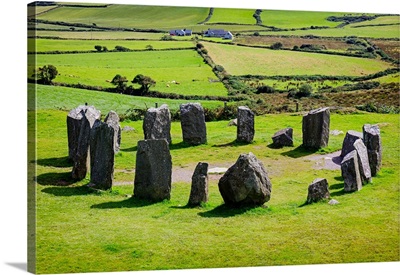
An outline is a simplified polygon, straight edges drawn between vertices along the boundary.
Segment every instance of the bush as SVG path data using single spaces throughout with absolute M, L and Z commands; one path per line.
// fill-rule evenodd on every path
M 283 46 L 283 44 L 281 42 L 277 42 L 271 45 L 271 49 L 278 50 L 282 48 Z
M 94 47 L 98 52 L 102 51 L 102 46 L 98 45 L 95 45 Z
M 117 51 L 124 52 L 132 51 L 130 49 L 122 46 L 117 46 L 119 45 L 115 46 L 115 50 Z
M 275 89 L 273 87 L 266 85 L 262 85 L 264 86 L 258 87 L 256 92 L 257 94 L 264 93 L 275 93 Z
M 299 99 L 303 97 L 310 97 L 312 94 L 312 86 L 308 84 L 302 84 L 299 89 L 293 89 L 289 90 L 289 92 L 287 97 L 290 98 L 294 98 Z

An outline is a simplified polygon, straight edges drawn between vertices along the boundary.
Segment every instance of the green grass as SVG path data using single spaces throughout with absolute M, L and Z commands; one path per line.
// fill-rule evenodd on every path
M 28 45 L 36 44 L 37 50 L 41 52 L 48 51 L 91 51 L 95 50 L 94 46 L 97 45 L 104 46 L 111 50 L 115 49 L 115 46 L 122 46 L 134 50 L 144 50 L 149 44 L 155 49 L 164 49 L 181 48 L 185 48 L 194 47 L 193 41 L 138 41 L 116 40 L 95 41 L 91 40 L 71 40 L 67 42 L 63 40 L 43 39 L 28 39 Z
M 73 54 L 59 54 L 55 55 L 45 54 L 36 55 L 36 66 L 38 67 L 50 64 L 55 65 L 59 73 L 54 81 L 69 83 L 80 83 L 90 85 L 108 87 L 114 86 L 105 80 L 111 81 L 116 74 L 126 76 L 130 81 L 138 74 L 148 75 L 158 83 L 150 89 L 160 91 L 180 94 L 197 95 L 214 95 L 227 96 L 227 91 L 221 82 L 210 82 L 209 79 L 217 79 L 209 66 L 205 64 L 196 51 L 192 50 L 181 50 L 179 51 L 157 51 L 135 52 L 105 53 Z M 33 67 L 28 67 L 28 75 L 31 75 L 34 69 Z M 179 85 L 168 83 L 174 81 L 181 83 Z M 31 54 L 29 57 L 34 58 Z
M 398 16 L 382 16 L 375 18 L 375 19 L 351 24 L 350 27 L 361 26 L 368 25 L 387 24 L 399 24 L 400 22 L 400 17 Z
M 302 52 L 262 49 L 210 43 L 205 42 L 204 45 L 207 49 L 209 54 L 215 63 L 223 66 L 227 72 L 233 75 L 244 75 L 248 74 L 259 75 L 313 75 L 317 74 L 324 75 L 342 75 L 359 76 L 373 73 L 384 70 L 391 65 L 382 61 L 370 59 L 340 56 Z M 234 58 L 229 57 L 234 56 Z
M 250 9 L 240 9 L 218 8 L 214 8 L 214 10 L 213 14 L 211 18 L 207 23 L 211 24 L 216 23 L 227 23 L 246 24 L 255 25 L 256 21 L 253 15 L 255 11 L 255 8 L 254 10 Z
M 303 158 L 310 153 L 297 149 L 301 141 L 301 116 L 281 115 L 270 115 L 256 118 L 256 135 L 254 144 L 239 146 L 224 146 L 235 138 L 235 129 L 226 126 L 228 121 L 207 123 L 208 144 L 195 147 L 181 147 L 179 123 L 173 123 L 172 130 L 173 141 L 172 154 L 174 167 L 183 166 L 191 168 L 199 161 L 207 161 L 211 165 L 232 165 L 240 153 L 252 151 L 265 165 L 273 185 L 272 197 L 266 208 L 242 209 L 229 209 L 224 206 L 215 180 L 211 180 L 209 202 L 201 208 L 185 208 L 190 191 L 190 184 L 186 182 L 173 183 L 170 201 L 152 204 L 148 202 L 125 197 L 133 193 L 133 174 L 136 141 L 142 138 L 141 122 L 129 122 L 138 132 L 122 132 L 121 153 L 116 156 L 116 181 L 128 181 L 129 185 L 115 186 L 112 191 L 100 194 L 91 193 L 83 186 L 89 179 L 73 184 L 68 179 L 71 168 L 66 159 L 67 151 L 65 111 L 40 110 L 37 114 L 38 129 L 37 182 L 37 273 L 60 273 L 195 268 L 365 262 L 398 261 L 399 257 L 399 210 L 398 137 L 398 115 L 361 114 L 357 115 L 331 115 L 331 128 L 345 131 L 349 129 L 360 130 L 364 123 L 381 123 L 383 146 L 383 168 L 376 178 L 359 192 L 347 194 L 343 193 L 343 183 L 340 177 L 340 171 L 312 170 L 314 162 Z M 331 196 L 341 203 L 336 206 L 329 206 L 326 202 L 301 207 L 307 197 L 307 187 L 316 177 L 326 177 L 330 185 Z M 267 146 L 274 131 L 287 126 L 294 127 L 295 143 L 294 148 L 272 149 Z M 334 151 L 340 148 L 343 136 L 331 137 L 329 147 L 321 151 Z
M 122 39 L 139 39 L 156 40 L 160 40 L 164 33 L 152 33 L 138 32 L 116 31 L 93 31 L 81 32 L 67 31 L 69 32 L 63 31 L 44 31 L 40 30 L 36 31 L 36 35 L 40 37 L 57 37 L 65 39 L 82 39 L 99 40 Z M 30 32 L 31 35 L 34 35 L 34 32 Z M 92 41 L 95 43 L 98 41 Z

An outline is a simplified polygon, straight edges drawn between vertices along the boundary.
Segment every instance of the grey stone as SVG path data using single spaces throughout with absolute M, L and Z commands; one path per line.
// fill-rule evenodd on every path
M 260 206 L 270 200 L 272 185 L 269 179 L 266 171 L 262 163 L 256 158 L 254 154 L 250 152 L 249 154 L 241 154 L 235 164 L 229 168 L 227 172 L 220 178 L 218 185 L 220 193 L 226 205 L 235 207 L 248 206 Z
M 113 127 L 114 131 L 114 150 L 115 154 L 119 152 L 121 143 L 121 128 L 119 123 L 120 119 L 117 113 L 113 111 L 110 111 L 107 115 L 104 121 L 106 123 Z
M 368 155 L 367 149 L 362 140 L 361 139 L 357 139 L 354 143 L 353 145 L 355 150 L 356 150 L 358 158 L 359 169 L 362 182 L 365 183 L 371 182 L 371 176 L 372 178 L 371 172 Z
M 341 163 L 341 172 L 344 182 L 344 191 L 349 192 L 362 190 L 362 183 L 359 169 L 358 158 L 356 150 L 353 150 L 344 157 Z
M 196 167 L 194 172 L 192 176 L 192 182 L 190 195 L 188 205 L 193 206 L 197 206 L 208 201 L 208 163 L 199 162 Z
M 169 144 L 171 144 L 171 136 L 170 132 L 171 128 L 171 116 L 170 111 L 167 105 L 163 104 L 158 108 L 149 108 L 146 113 L 144 119 L 143 123 L 144 139 L 166 139 Z
M 154 139 L 150 140 L 142 140 L 138 142 L 136 160 L 136 165 L 134 183 L 134 197 L 155 201 L 170 200 L 172 171 L 172 161 L 167 140 L 165 139 Z
M 317 202 L 323 199 L 328 199 L 330 196 L 329 190 L 329 186 L 327 180 L 323 178 L 320 178 L 316 179 L 309 185 L 308 190 L 307 203 L 310 203 Z
M 203 144 L 207 142 L 207 136 L 205 119 L 204 110 L 200 103 L 188 103 L 186 104 L 181 104 L 180 107 L 181 124 L 183 139 L 183 141 L 191 145 L 196 145 Z
M 236 118 L 231 120 L 230 120 L 228 124 L 228 126 L 237 126 L 237 119 Z
M 374 176 L 378 173 L 381 168 L 382 162 L 382 145 L 379 126 L 375 125 L 374 125 L 367 124 L 363 125 L 363 134 L 364 144 L 366 145 L 367 149 L 370 167 L 371 171 L 371 175 Z
M 293 129 L 291 128 L 285 128 L 275 133 L 272 137 L 273 142 L 273 146 L 276 147 L 293 146 Z
M 330 112 L 328 107 L 324 107 L 326 108 L 321 108 L 310 111 L 307 115 L 303 116 L 302 123 L 303 145 L 304 147 L 317 149 L 328 146 L 329 137 L 330 117 Z
M 339 204 L 339 201 L 335 200 L 336 199 L 332 199 L 327 203 L 330 205 L 335 205 Z
M 253 140 L 255 132 L 254 123 L 254 114 L 248 107 L 244 106 L 240 106 L 238 107 L 237 120 L 237 141 L 242 142 L 251 143 Z
M 341 155 L 340 155 L 342 158 L 350 152 L 355 149 L 353 144 L 357 139 L 361 139 L 362 141 L 363 135 L 361 132 L 350 130 L 347 132 L 342 144 Z
M 122 131 L 131 132 L 129 131 L 134 131 L 136 130 L 132 127 L 128 126 L 124 126 L 122 129 Z
M 114 169 L 114 128 L 110 125 L 104 122 L 96 121 L 92 128 L 90 132 L 90 161 L 91 165 L 90 174 L 90 186 L 99 189 L 104 190 L 108 190 L 112 188 Z

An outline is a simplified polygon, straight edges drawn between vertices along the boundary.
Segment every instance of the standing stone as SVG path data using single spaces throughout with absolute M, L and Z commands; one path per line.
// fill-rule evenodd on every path
M 237 141 L 242 142 L 251 143 L 253 140 L 255 131 L 254 124 L 254 114 L 248 107 L 244 106 L 239 106 L 238 108 L 237 121 Z
M 181 104 L 180 106 L 181 124 L 183 137 L 183 141 L 191 145 L 197 145 L 206 143 L 207 141 L 206 127 L 204 111 L 203 107 L 198 103 L 189 103 L 185 104 Z
M 199 162 L 196 167 L 194 172 L 192 176 L 192 182 L 190 195 L 188 205 L 193 206 L 197 206 L 208 201 L 208 163 L 205 163 Z
M 104 121 L 106 123 L 113 127 L 114 131 L 114 150 L 115 154 L 119 152 L 120 148 L 121 140 L 121 128 L 119 123 L 120 119 L 117 113 L 113 111 L 110 111 L 107 115 Z
M 276 147 L 293 146 L 293 129 L 291 128 L 285 128 L 287 129 L 283 129 L 275 133 L 272 137 L 273 142 L 273 146 Z
M 380 169 L 382 164 L 382 146 L 381 141 L 380 130 L 378 126 L 376 125 L 365 124 L 364 126 L 363 124 L 363 134 L 364 142 L 367 148 L 368 156 L 370 165 L 371 173 L 372 176 L 376 176 Z
M 90 182 L 89 186 L 99 189 L 104 190 L 108 190 L 112 188 L 114 169 L 114 130 L 113 126 L 101 121 L 96 121 L 92 128 L 90 132 L 90 154 L 91 158 L 90 161 L 91 165 Z
M 90 165 L 89 150 L 89 144 L 90 130 L 96 121 L 100 120 L 100 112 L 92 106 L 80 106 L 70 111 L 67 117 L 68 146 L 69 148 L 69 157 L 73 162 L 72 175 L 72 179 L 77 180 L 81 180 L 85 178 Z
M 136 160 L 136 164 L 134 184 L 134 196 L 138 198 L 151 200 L 152 201 L 161 201 L 166 199 L 170 200 L 172 169 L 172 162 L 168 143 L 166 139 L 154 139 L 152 140 L 142 140 L 138 142 Z
M 371 182 L 371 176 L 372 178 L 370 167 L 368 156 L 367 149 L 366 147 L 361 139 L 357 139 L 354 143 L 353 145 L 355 150 L 356 150 L 358 158 L 359 169 L 362 182 L 365 183 Z
M 364 135 L 360 132 L 349 130 L 346 134 L 345 138 L 344 138 L 342 146 L 341 155 L 340 155 L 342 158 L 348 154 L 350 152 L 355 149 L 353 145 L 354 145 L 354 143 L 357 139 L 361 139 L 362 141 L 363 136 Z
M 357 191 L 361 190 L 362 186 L 362 183 L 359 169 L 358 158 L 356 150 L 353 150 L 344 157 L 341 163 L 341 170 L 342 176 L 344 180 L 344 191 L 348 192 Z
M 324 107 L 326 108 L 321 108 L 310 111 L 307 115 L 303 116 L 302 125 L 303 142 L 303 146 L 307 148 L 313 148 L 318 149 L 322 147 L 326 147 L 328 144 L 329 138 L 330 116 L 330 112 L 328 107 Z
M 310 203 L 317 202 L 323 199 L 328 199 L 330 196 L 329 190 L 329 186 L 327 180 L 323 178 L 319 178 L 315 180 L 309 185 L 308 190 L 307 203 Z
M 96 110 L 94 106 L 81 105 L 76 108 L 70 111 L 67 116 L 67 131 L 68 141 L 69 157 L 72 161 L 76 153 L 79 141 L 80 132 L 82 127 L 82 117 L 86 117 L 89 123 L 89 126 L 92 127 L 95 121 L 100 119 L 100 111 Z
M 270 200 L 272 185 L 269 179 L 266 171 L 262 163 L 251 152 L 248 154 L 241 154 L 235 164 L 229 168 L 219 181 L 218 186 L 221 194 L 226 205 L 235 207 L 244 206 L 260 206 Z
M 171 115 L 167 105 L 163 104 L 158 108 L 153 108 L 148 109 L 145 115 L 143 123 L 144 139 L 166 139 L 169 144 L 171 144 L 171 136 L 170 132 L 171 128 Z

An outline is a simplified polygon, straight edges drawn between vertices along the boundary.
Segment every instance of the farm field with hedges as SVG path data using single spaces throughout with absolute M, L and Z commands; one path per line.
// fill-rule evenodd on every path
M 316 264 L 383 262 L 400 261 L 399 180 L 399 118 L 400 108 L 399 85 L 399 15 L 362 14 L 352 13 L 182 7 L 161 7 L 108 4 L 61 3 L 55 2 L 48 6 L 28 7 L 28 134 L 36 135 L 29 143 L 37 154 L 29 159 L 33 174 L 28 184 L 36 196 L 30 198 L 36 206 L 36 266 L 33 272 L 49 273 L 98 272 Z M 66 120 L 69 111 L 86 103 L 100 110 L 102 121 L 110 110 L 116 111 L 120 117 L 121 147 L 115 158 L 113 185 L 110 191 L 97 191 L 89 188 L 90 172 L 80 181 L 73 180 L 71 174 L 73 163 L 68 158 L 68 142 Z M 210 168 L 233 166 L 240 154 L 253 152 L 265 167 L 272 182 L 271 199 L 260 207 L 231 208 L 225 205 L 218 188 L 218 182 L 222 174 L 209 174 L 209 201 L 197 207 L 188 207 L 192 173 L 199 162 L 207 162 Z M 138 142 L 144 139 L 143 118 L 147 109 L 167 103 L 172 115 L 170 151 L 173 165 L 171 199 L 155 203 L 133 197 L 135 170 Z M 380 128 L 383 154 L 382 168 L 374 178 L 357 192 L 345 192 L 339 163 L 333 161 L 340 151 L 347 130 L 361 131 L 364 124 L 377 124 Z M 319 107 L 331 108 L 329 146 L 313 150 L 302 148 L 302 116 Z M 183 141 L 179 108 L 182 103 L 197 102 L 204 106 L 207 132 L 207 143 L 193 147 Z M 237 141 L 237 127 L 229 125 L 237 115 L 237 106 L 247 106 L 255 113 L 255 136 L 253 142 L 246 144 Z M 315 178 L 327 178 L 331 198 L 340 204 L 329 205 L 328 200 L 306 205 L 308 186 Z M 272 147 L 272 137 L 277 131 L 289 127 L 293 128 L 293 147 Z M 233 34 L 233 40 L 205 36 L 206 29 L 223 29 Z M 48 83 L 40 72 L 53 65 L 57 71 Z M 191 36 L 170 35 L 169 30 L 191 29 Z M 151 79 L 149 86 L 132 82 L 140 74 Z

